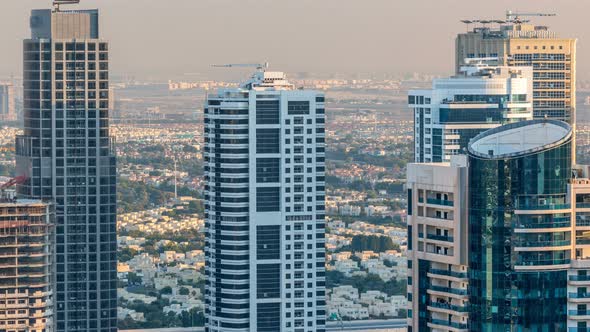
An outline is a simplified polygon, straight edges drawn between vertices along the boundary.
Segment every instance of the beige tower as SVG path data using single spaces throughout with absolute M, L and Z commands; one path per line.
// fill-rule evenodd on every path
M 575 125 L 575 115 L 576 97 L 575 90 L 576 38 L 559 38 L 545 26 L 534 26 L 518 19 L 495 27 L 476 27 L 470 31 L 458 35 L 456 39 L 456 72 L 464 64 L 466 58 L 498 58 L 499 65 L 522 66 L 532 66 L 534 73 L 533 82 L 534 114 L 535 118 L 548 118 L 562 120 Z M 471 23 L 475 21 L 465 21 Z

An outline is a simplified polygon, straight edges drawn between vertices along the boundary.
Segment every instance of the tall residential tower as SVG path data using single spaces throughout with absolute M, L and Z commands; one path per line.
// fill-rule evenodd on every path
M 497 27 L 489 26 L 490 21 L 465 33 L 458 34 L 456 41 L 456 52 L 455 59 L 456 71 L 460 73 L 460 68 L 465 64 L 466 59 L 473 58 L 496 58 L 499 65 L 510 66 L 531 66 L 533 70 L 533 105 L 535 118 L 548 118 L 566 121 L 571 125 L 575 125 L 576 91 L 575 87 L 576 77 L 576 39 L 559 37 L 547 27 L 529 24 L 525 20 L 517 19 L 508 20 Z
M 111 332 L 117 330 L 116 249 L 116 164 L 112 138 L 109 134 L 108 108 L 109 102 L 109 44 L 99 37 L 98 10 L 84 10 L 62 11 L 57 7 L 52 10 L 33 10 L 30 21 L 32 36 L 24 42 L 24 135 L 17 138 L 17 175 L 27 176 L 27 181 L 16 189 L 20 197 L 56 201 L 56 260 L 55 317 L 56 331 L 92 331 Z
M 314 91 L 295 89 L 281 72 L 258 71 L 251 79 L 235 89 L 221 90 L 216 94 L 208 96 L 205 112 L 205 187 L 206 247 L 206 332 L 248 331 L 269 332 L 287 331 L 298 332 L 325 331 L 325 125 L 324 96 Z

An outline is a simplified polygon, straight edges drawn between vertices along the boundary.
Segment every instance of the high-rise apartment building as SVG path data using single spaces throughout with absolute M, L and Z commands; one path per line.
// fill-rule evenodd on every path
M 533 105 L 535 118 L 548 118 L 562 120 L 574 125 L 575 121 L 576 93 L 575 85 L 576 79 L 576 39 L 570 38 L 560 38 L 545 26 L 538 26 L 526 23 L 521 20 L 514 20 L 508 23 L 500 25 L 496 28 L 489 25 L 474 28 L 470 31 L 458 34 L 456 41 L 456 53 L 455 60 L 457 74 L 468 58 L 498 58 L 498 65 L 517 66 L 531 66 L 533 70 Z
M 411 331 L 503 331 L 507 330 L 538 331 L 584 331 L 589 317 L 586 307 L 590 302 L 590 273 L 590 221 L 590 167 L 572 165 L 571 152 L 574 133 L 571 126 L 562 121 L 537 119 L 504 125 L 479 134 L 469 144 L 467 156 L 453 156 L 451 163 L 410 164 L 408 168 L 408 211 L 409 263 L 408 296 L 411 302 L 408 321 Z
M 15 90 L 13 84 L 0 83 L 0 121 L 16 121 L 17 117 L 16 113 L 15 98 Z
M 407 215 L 408 235 L 408 321 L 409 331 L 468 331 L 469 307 L 468 281 L 467 202 L 467 165 L 466 156 L 451 156 L 451 162 L 409 164 L 407 170 L 408 209 Z
M 112 139 L 109 134 L 108 108 L 109 104 L 109 44 L 99 37 L 98 10 L 61 10 L 57 7 L 52 10 L 33 10 L 30 21 L 32 34 L 30 39 L 24 40 L 24 135 L 17 138 L 17 173 L 28 178 L 25 183 L 17 187 L 19 197 L 54 200 L 56 209 L 56 258 L 55 319 L 57 331 L 117 331 L 116 250 L 116 163 Z
M 206 274 L 205 301 L 206 305 L 206 332 L 248 331 L 268 332 L 287 331 L 297 332 L 325 331 L 325 122 L 324 95 L 314 91 L 296 89 L 281 72 L 258 71 L 251 79 L 235 89 L 224 89 L 208 96 L 205 108 L 205 160 Z
M 54 274 L 54 263 L 53 248 L 54 244 L 53 231 L 54 213 L 52 205 L 36 200 L 21 200 L 7 199 L 0 196 L 0 330 L 5 331 L 49 332 L 54 330 L 53 290 Z
M 533 92 L 532 68 L 525 67 L 489 66 L 479 61 L 475 61 L 461 67 L 460 74 L 452 77 L 434 80 L 432 90 L 413 90 L 409 92 L 409 106 L 414 112 L 415 126 L 414 130 L 415 162 L 449 162 L 452 155 L 465 153 L 469 140 L 484 131 L 504 124 L 533 118 Z

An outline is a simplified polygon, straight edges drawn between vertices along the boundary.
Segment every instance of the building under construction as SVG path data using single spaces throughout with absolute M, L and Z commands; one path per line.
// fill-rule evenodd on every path
M 54 215 L 53 206 L 38 200 L 19 200 L 0 195 L 0 332 L 24 331 L 29 332 L 54 331 L 53 324 L 52 284 L 53 280 L 53 223 Z

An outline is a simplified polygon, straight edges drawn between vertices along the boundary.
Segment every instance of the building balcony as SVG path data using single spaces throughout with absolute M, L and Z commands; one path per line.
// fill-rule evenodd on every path
M 571 292 L 569 293 L 568 294 L 568 299 L 574 300 L 579 299 L 586 299 L 590 300 L 590 293 L 579 293 Z
M 551 229 L 552 233 L 555 228 L 571 228 L 571 222 L 569 217 L 564 218 L 553 218 L 553 222 L 547 223 L 533 223 L 519 224 L 515 225 L 515 232 L 526 232 L 526 230 Z
M 466 289 L 460 289 L 447 287 L 431 285 L 428 289 L 437 292 L 441 292 L 446 293 L 463 296 L 467 296 L 468 294 L 468 290 Z
M 432 240 L 448 242 L 453 242 L 454 240 L 452 236 L 439 235 L 433 234 L 426 234 L 426 238 Z
M 546 260 L 532 260 L 520 261 L 515 264 L 515 268 L 519 270 L 533 270 L 549 268 L 555 268 L 568 267 L 571 261 L 570 259 L 550 259 Z
M 439 205 L 441 206 L 452 207 L 454 206 L 454 202 L 449 200 L 438 199 L 432 198 L 427 198 L 427 204 Z
M 434 275 L 439 275 L 451 277 L 459 279 L 465 279 L 469 278 L 467 272 L 459 272 L 451 271 L 436 269 L 432 269 L 427 272 Z
M 444 327 L 451 328 L 452 331 L 468 331 L 468 327 L 467 324 L 462 323 L 443 320 L 437 319 L 430 319 L 428 323 L 428 326 L 432 328 L 437 328 Z
M 548 248 L 544 250 L 547 250 L 559 249 L 559 247 L 564 247 L 571 246 L 571 240 L 557 240 L 555 241 L 518 241 L 514 243 L 515 249 L 517 251 L 529 251 L 533 248 L 536 250 L 543 250 L 540 248 Z
M 590 281 L 590 275 L 570 275 L 568 278 L 569 281 L 578 281 L 582 282 L 586 281 Z
M 556 210 L 571 209 L 571 205 L 569 204 L 546 204 L 542 205 L 534 204 L 529 205 L 521 204 L 515 209 L 518 210 Z
M 451 305 L 453 304 L 436 302 L 430 301 L 432 302 L 429 302 L 428 306 L 433 308 L 456 312 L 459 313 L 468 313 L 469 311 L 469 307 L 465 306 Z
M 569 310 L 568 313 L 568 319 L 577 320 L 589 320 L 590 318 L 590 310 Z
M 590 202 L 577 202 L 576 204 L 576 208 L 579 209 L 590 209 Z

